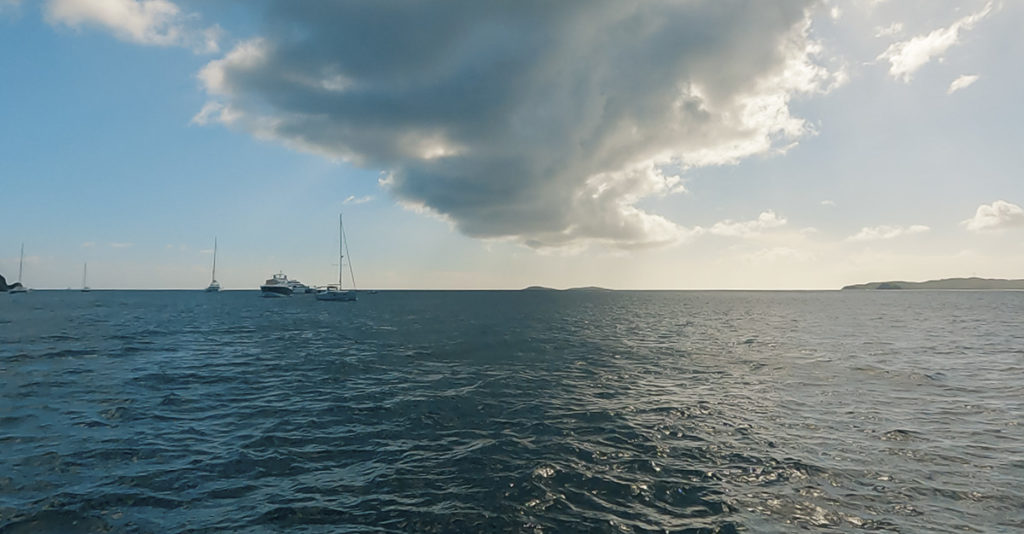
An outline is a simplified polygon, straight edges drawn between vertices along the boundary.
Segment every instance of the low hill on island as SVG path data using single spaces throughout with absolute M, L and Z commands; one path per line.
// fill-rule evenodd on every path
M 842 290 L 926 290 L 930 289 L 935 290 L 1024 290 L 1024 279 L 991 279 L 972 277 L 970 278 L 953 278 L 918 282 L 898 281 L 876 282 L 844 286 Z
M 521 291 L 594 291 L 599 292 L 612 291 L 614 290 L 594 286 L 580 287 L 569 288 L 563 290 L 542 286 L 530 286 L 522 289 Z

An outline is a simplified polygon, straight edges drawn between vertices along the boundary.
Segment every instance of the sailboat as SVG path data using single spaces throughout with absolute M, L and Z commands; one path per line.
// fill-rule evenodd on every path
M 354 276 L 352 270 L 351 261 L 349 261 L 349 271 L 352 282 L 353 289 L 347 291 L 343 286 L 344 258 L 347 252 L 347 243 L 344 233 L 342 215 L 339 213 L 339 276 L 337 285 L 329 285 L 318 290 L 315 295 L 316 300 L 329 301 L 356 301 L 357 299 L 355 288 Z
M 24 244 L 22 242 L 21 249 L 21 255 L 19 260 L 19 264 L 18 279 L 9 290 L 9 293 L 26 293 L 29 291 L 27 287 L 25 287 L 21 281 L 23 272 Z
M 215 244 L 213 256 L 212 279 L 211 284 L 204 290 L 207 292 L 219 292 L 221 288 L 219 283 L 216 279 L 216 267 L 217 245 L 217 239 L 215 236 Z
M 87 262 L 84 262 L 83 267 L 83 278 L 81 292 L 88 292 L 92 289 L 87 285 Z

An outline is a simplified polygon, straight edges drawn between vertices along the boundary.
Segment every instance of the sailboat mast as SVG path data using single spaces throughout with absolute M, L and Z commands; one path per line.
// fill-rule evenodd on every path
M 351 260 L 349 262 L 349 269 L 352 285 L 353 290 L 356 290 L 356 283 L 355 283 Z M 344 244 L 344 248 L 346 253 L 348 252 L 347 247 L 347 239 L 345 239 L 344 233 L 342 229 L 342 239 Z
M 82 286 L 83 288 L 87 287 L 87 262 L 84 262 L 83 267 L 83 277 Z
M 212 281 L 216 281 L 216 269 L 217 247 L 217 239 L 215 236 L 215 245 L 213 257 L 212 277 Z
M 338 289 L 342 289 L 342 279 L 345 273 L 345 224 L 342 218 L 342 214 L 338 212 Z
M 18 281 L 19 282 L 23 281 L 22 280 L 23 263 L 24 253 L 24 244 L 22 243 L 21 245 L 21 249 L 19 262 Z

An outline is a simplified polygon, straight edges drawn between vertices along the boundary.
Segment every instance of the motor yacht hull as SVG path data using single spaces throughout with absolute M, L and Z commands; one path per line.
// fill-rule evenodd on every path
M 272 298 L 287 297 L 292 295 L 292 289 L 286 286 L 272 286 L 264 285 L 260 287 L 262 297 Z

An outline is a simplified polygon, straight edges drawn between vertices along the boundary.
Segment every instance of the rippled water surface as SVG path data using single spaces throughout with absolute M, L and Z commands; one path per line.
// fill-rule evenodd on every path
M 42 292 L 0 296 L 0 532 L 736 532 L 848 531 L 1005 532 L 1024 530 L 1024 292 L 382 292 L 353 303 L 317 302 L 311 298 L 259 299 L 254 292 Z

